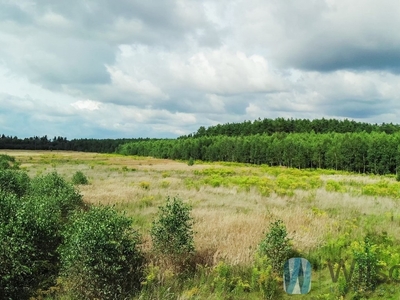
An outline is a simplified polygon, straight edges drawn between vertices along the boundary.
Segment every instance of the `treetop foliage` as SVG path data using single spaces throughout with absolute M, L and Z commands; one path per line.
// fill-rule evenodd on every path
M 32 150 L 57 150 L 80 151 L 86 152 L 109 153 L 113 153 L 118 146 L 128 142 L 148 140 L 148 138 L 126 139 L 75 139 L 69 140 L 65 137 L 55 137 L 52 139 L 47 137 L 47 135 L 40 137 L 37 136 L 21 139 L 16 136 L 15 137 L 3 135 L 0 136 L 0 149 L 9 149 Z M 1 157 L 0 162 L 1 164 Z
M 307 119 L 286 119 L 282 118 L 270 119 L 266 118 L 252 121 L 246 121 L 239 123 L 232 123 L 220 124 L 206 128 L 202 126 L 195 132 L 191 134 L 179 137 L 178 139 L 220 136 L 246 136 L 260 134 L 264 134 L 271 135 L 277 133 L 309 133 L 313 132 L 318 134 L 335 133 L 383 132 L 389 134 L 400 132 L 400 125 L 391 123 L 373 124 L 346 119 L 342 120 L 324 118 L 311 120 Z M 116 139 L 75 139 L 69 140 L 65 137 L 60 136 L 48 139 L 47 135 L 40 137 L 36 136 L 22 139 L 15 136 L 7 136 L 3 134 L 0 137 L 0 149 L 43 150 L 65 150 L 104 153 L 111 153 L 115 152 L 117 148 L 127 143 L 162 140 L 162 139 L 138 138 L 126 139 L 128 138 Z M 1 167 L 1 157 L 0 159 L 0 169 Z
M 312 132 L 317 133 L 338 133 L 373 132 L 383 132 L 390 134 L 400 131 L 400 125 L 391 123 L 373 124 L 346 119 L 342 120 L 324 118 L 311 120 L 307 119 L 286 119 L 282 118 L 270 119 L 266 118 L 262 120 L 260 119 L 253 121 L 246 121 L 239 123 L 232 123 L 220 124 L 206 128 L 202 125 L 195 133 L 180 137 L 183 138 L 191 137 L 216 136 L 220 135 L 231 136 L 245 136 L 257 134 L 266 134 L 271 135 L 275 133 L 308 133 Z

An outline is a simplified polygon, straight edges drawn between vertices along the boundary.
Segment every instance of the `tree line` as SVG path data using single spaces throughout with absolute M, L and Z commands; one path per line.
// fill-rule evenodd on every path
M 0 135 L 0 149 L 43 150 L 63 150 L 105 153 L 111 153 L 115 152 L 130 155 L 152 156 L 159 158 L 212 161 L 225 161 L 302 168 L 324 168 L 364 173 L 387 174 L 396 173 L 400 164 L 400 125 L 394 124 L 373 124 L 357 122 L 352 120 L 320 119 L 311 120 L 303 119 L 290 119 L 278 118 L 223 124 L 206 128 L 202 126 L 194 133 L 174 139 L 153 139 L 147 138 L 125 139 L 77 139 L 69 140 L 64 137 L 56 137 L 52 139 L 45 136 L 20 139 L 16 137 Z
M 129 139 L 75 139 L 69 140 L 65 137 L 58 136 L 52 139 L 47 137 L 47 135 L 40 137 L 37 136 L 21 139 L 16 136 L 13 137 L 2 134 L 0 137 L 0 149 L 36 150 L 58 150 L 81 151 L 86 152 L 109 153 L 113 153 L 119 145 L 129 142 L 147 140 L 147 138 Z
M 132 142 L 120 145 L 117 149 L 118 153 L 129 155 L 149 156 L 161 158 L 189 160 L 191 158 L 196 160 L 237 162 L 255 164 L 267 164 L 271 166 L 281 166 L 297 168 L 319 168 L 341 170 L 363 173 L 385 174 L 396 173 L 400 164 L 400 133 L 389 134 L 384 132 L 373 132 L 369 133 L 364 131 L 353 133 L 330 133 L 318 134 L 314 132 L 308 133 L 291 133 L 279 132 L 271 134 L 260 134 L 244 136 L 205 136 L 194 138 L 153 140 Z
M 346 120 L 328 119 L 323 118 L 311 120 L 307 119 L 286 119 L 282 118 L 270 119 L 266 118 L 262 120 L 260 119 L 253 121 L 246 121 L 239 123 L 234 123 L 220 124 L 206 128 L 202 126 L 195 132 L 186 136 L 181 136 L 181 138 L 224 135 L 229 136 L 242 136 L 258 134 L 268 134 L 270 135 L 277 132 L 290 133 L 305 133 L 313 131 L 316 133 L 326 133 L 335 132 L 340 133 L 361 132 L 365 132 L 369 133 L 374 132 L 384 132 L 390 134 L 400 131 L 400 125 L 391 123 L 373 124 L 345 119 Z

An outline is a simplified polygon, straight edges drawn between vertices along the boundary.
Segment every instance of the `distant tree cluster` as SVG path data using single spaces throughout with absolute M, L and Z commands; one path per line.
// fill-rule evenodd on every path
M 333 132 L 340 133 L 346 133 L 365 132 L 369 133 L 374 132 L 384 132 L 390 134 L 400 131 L 400 125 L 390 123 L 386 124 L 373 124 L 344 119 L 346 120 L 328 119 L 323 118 L 311 120 L 307 119 L 286 119 L 282 118 L 270 119 L 266 118 L 262 120 L 260 119 L 253 121 L 245 121 L 241 123 L 234 123 L 220 124 L 206 128 L 202 126 L 194 133 L 187 136 L 182 136 L 181 138 L 193 137 L 214 136 L 222 135 L 231 136 L 242 136 L 258 134 L 266 134 L 270 135 L 276 133 L 306 133 L 314 131 L 316 133 L 329 133 Z
M 245 136 L 204 136 L 196 138 L 154 140 L 129 143 L 119 146 L 117 152 L 126 155 L 153 156 L 159 158 L 180 159 L 187 160 L 191 159 L 207 161 L 222 161 L 258 164 L 267 164 L 271 166 L 282 166 L 298 168 L 319 168 L 341 170 L 364 173 L 387 174 L 396 173 L 400 164 L 400 133 L 388 134 L 384 132 L 334 133 L 316 134 L 315 132 L 307 133 L 286 133 L 282 133 L 249 135 Z
M 0 149 L 8 149 L 31 150 L 58 150 L 81 151 L 86 152 L 109 153 L 113 153 L 118 146 L 125 143 L 134 141 L 149 140 L 140 138 L 138 139 L 75 139 L 69 140 L 65 137 L 54 137 L 53 139 L 49 139 L 46 135 L 42 137 L 37 136 L 28 138 L 20 139 L 18 137 L 6 136 L 3 133 L 0 138 Z

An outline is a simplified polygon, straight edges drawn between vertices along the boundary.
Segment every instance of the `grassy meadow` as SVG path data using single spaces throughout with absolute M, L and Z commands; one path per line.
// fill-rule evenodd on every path
M 192 167 L 185 161 L 177 161 L 140 157 L 105 154 L 58 151 L 20 151 L 2 150 L 0 153 L 14 156 L 31 177 L 55 171 L 70 181 L 75 171 L 81 171 L 89 178 L 89 184 L 77 186 L 86 203 L 99 204 L 111 205 L 133 218 L 133 226 L 142 234 L 144 253 L 150 253 L 152 248 L 149 230 L 160 206 L 164 203 L 167 196 L 177 196 L 191 205 L 194 222 L 196 257 L 199 266 L 191 278 L 180 279 L 179 274 L 157 265 L 157 260 L 150 255 L 144 290 L 137 299 L 260 299 L 260 293 L 248 291 L 247 286 L 251 284 L 251 271 L 254 267 L 255 253 L 271 222 L 278 219 L 284 222 L 293 246 L 299 254 L 310 261 L 313 267 L 311 293 L 301 296 L 280 295 L 286 299 L 400 299 L 400 284 L 395 282 L 400 278 L 399 270 L 390 268 L 400 264 L 400 206 L 400 184 L 394 176 L 363 175 L 329 170 L 303 170 L 279 167 L 258 166 L 235 163 L 205 163 L 196 161 Z M 346 290 L 345 279 L 341 270 L 337 283 L 332 282 L 327 262 L 331 260 L 335 270 L 340 259 L 345 260 L 346 267 L 350 268 L 350 259 L 365 248 L 364 239 L 368 235 L 373 242 L 373 250 L 381 267 L 381 281 L 374 292 Z M 228 280 L 231 287 L 225 286 Z

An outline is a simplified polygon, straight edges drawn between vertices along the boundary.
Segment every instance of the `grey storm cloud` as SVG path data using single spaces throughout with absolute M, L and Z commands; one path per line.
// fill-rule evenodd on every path
M 93 39 L 106 41 L 115 44 L 133 44 L 137 43 L 150 44 L 161 46 L 167 46 L 184 39 L 185 35 L 195 34 L 197 30 L 201 30 L 206 33 L 212 35 L 213 28 L 207 22 L 202 9 L 201 1 L 193 1 L 184 4 L 180 1 L 141 1 L 133 0 L 105 1 L 82 1 L 74 0 L 72 1 L 40 1 L 34 7 L 38 15 L 45 16 L 51 14 L 61 16 L 71 23 L 70 31 L 75 35 L 85 39 Z
M 377 1 L 369 0 L 362 1 L 358 0 L 354 1 L 338 0 L 312 1 L 299 0 L 276 1 L 251 0 L 241 4 L 241 8 L 234 17 L 239 18 L 238 26 L 244 26 L 235 30 L 236 38 L 247 44 L 249 48 L 269 56 L 281 67 L 328 72 L 343 69 L 366 70 L 387 70 L 391 72 L 398 72 L 400 63 L 400 36 L 396 34 L 400 24 L 400 7 L 396 1 L 390 0 Z
M 351 99 L 347 99 L 349 100 L 344 99 L 339 103 L 335 103 L 329 106 L 329 108 L 327 111 L 336 115 L 342 116 L 353 119 L 366 118 L 372 117 L 378 114 L 382 114 L 390 112 L 392 108 L 384 103 L 377 102 L 367 103 L 357 100 Z
M 292 20 L 296 12 L 283 9 L 276 19 L 285 14 L 284 19 L 286 23 L 282 24 L 283 38 L 283 47 L 278 46 L 276 56 L 282 63 L 299 69 L 323 71 L 331 71 L 344 69 L 365 70 L 386 70 L 398 73 L 400 65 L 400 37 L 395 33 L 400 24 L 399 16 L 400 8 L 396 1 L 385 0 L 381 1 L 349 1 L 339 0 L 337 1 L 298 1 L 304 6 L 297 15 L 302 16 L 302 20 Z M 283 5 L 287 8 L 293 1 L 285 1 Z
M 318 118 L 324 117 L 349 118 L 374 122 L 396 122 L 400 116 L 400 37 L 396 31 L 400 24 L 400 7 L 395 0 L 324 0 L 320 1 L 290 0 L 286 1 L 260 0 L 211 1 L 151 0 L 147 1 L 129 0 L 73 1 L 0 0 L 0 133 L 24 136 L 45 134 L 73 137 L 173 137 L 195 131 L 197 127 L 269 117 Z

